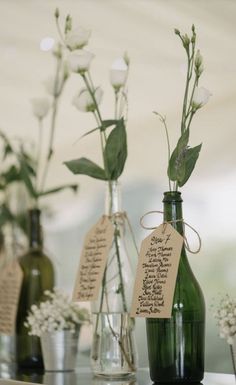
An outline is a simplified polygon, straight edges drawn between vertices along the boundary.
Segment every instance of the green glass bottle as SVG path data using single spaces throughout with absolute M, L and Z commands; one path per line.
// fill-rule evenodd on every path
M 54 286 L 54 271 L 52 263 L 48 257 L 43 253 L 42 240 L 40 221 L 40 209 L 33 209 L 29 211 L 29 249 L 26 254 L 19 258 L 19 262 L 23 272 L 23 279 L 19 302 L 17 318 L 17 361 L 19 369 L 43 369 L 43 362 L 39 337 L 28 335 L 28 330 L 24 325 L 28 312 L 33 304 L 40 302 L 43 298 L 45 290 L 52 290 Z
M 146 318 L 146 324 L 150 373 L 150 377 L 154 383 L 198 383 L 203 379 L 204 373 L 205 315 L 205 307 L 204 298 L 200 287 L 191 269 L 186 254 L 185 247 L 183 244 L 180 260 L 173 302 L 172 309 L 172 315 L 170 319 L 156 319 Z M 164 221 L 173 221 L 172 226 L 183 236 L 182 207 L 181 192 L 164 192 Z

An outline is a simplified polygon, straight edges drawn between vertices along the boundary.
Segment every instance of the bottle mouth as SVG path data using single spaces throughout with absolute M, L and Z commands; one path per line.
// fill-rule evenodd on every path
M 166 191 L 168 192 L 164 192 L 164 196 L 163 200 L 164 204 L 166 202 L 182 202 L 181 192 L 177 191 Z

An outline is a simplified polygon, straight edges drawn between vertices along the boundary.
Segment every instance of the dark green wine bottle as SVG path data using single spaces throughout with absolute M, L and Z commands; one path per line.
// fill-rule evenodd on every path
M 26 254 L 19 258 L 19 262 L 23 272 L 23 279 L 19 302 L 17 318 L 17 361 L 19 369 L 43 369 L 43 362 L 39 337 L 35 336 L 28 336 L 28 330 L 24 324 L 31 306 L 38 303 L 43 299 L 45 290 L 52 290 L 54 286 L 54 271 L 52 263 L 48 257 L 43 252 L 40 219 L 40 210 L 36 209 L 29 210 L 29 249 Z
M 184 245 L 183 244 L 180 260 L 173 301 L 172 310 L 172 315 L 170 319 L 156 319 L 146 318 L 146 324 L 150 373 L 150 377 L 154 383 L 198 383 L 203 379 L 204 373 L 205 318 L 205 307 L 204 298 L 200 287 L 190 267 L 186 254 Z M 172 226 L 183 236 L 183 230 L 182 201 L 180 192 L 166 192 L 164 195 L 164 221 L 173 221 Z

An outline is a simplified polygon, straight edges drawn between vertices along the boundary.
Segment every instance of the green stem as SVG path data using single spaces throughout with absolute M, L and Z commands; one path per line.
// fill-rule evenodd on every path
M 97 111 L 97 119 L 99 120 L 101 128 L 99 131 L 100 131 L 100 135 L 102 148 L 102 152 L 104 167 L 105 172 L 107 180 L 109 184 L 110 197 L 112 194 L 111 182 L 109 172 L 105 155 L 105 147 L 107 140 L 106 136 L 105 129 L 100 111 L 94 94 L 95 92 L 95 87 L 94 87 L 90 73 L 88 71 L 88 80 L 84 72 L 81 75 L 84 81 L 88 91 L 93 101 L 95 108 L 96 113 Z
M 115 221 L 115 230 L 114 235 L 115 247 L 116 251 L 118 268 L 120 280 L 120 291 L 121 293 L 123 306 L 124 312 L 127 312 L 127 306 L 125 297 L 124 286 L 122 271 L 121 261 L 120 256 L 119 246 L 118 239 L 118 233 L 119 231 L 117 223 Z
M 193 44 L 192 42 L 192 52 L 190 60 L 191 64 L 190 69 L 189 80 L 189 82 L 192 76 L 193 67 L 194 63 L 195 49 L 195 40 Z
M 189 121 L 187 125 L 187 129 L 189 129 L 190 125 L 194 115 L 196 112 L 196 110 L 192 110 L 190 114 L 190 116 Z
M 118 119 L 118 105 L 119 95 L 119 91 L 117 90 L 113 91 L 115 92 L 115 119 Z
M 57 97 L 55 97 L 53 103 L 53 108 L 51 124 L 51 130 L 49 142 L 48 152 L 45 165 L 43 174 L 42 179 L 41 185 L 40 192 L 43 192 L 45 185 L 46 180 L 49 169 L 49 168 L 53 153 L 53 142 L 55 130 L 56 117 L 57 113 Z
M 39 168 L 42 151 L 42 139 L 43 121 L 41 117 L 39 120 L 38 118 L 38 148 L 36 162 L 36 167 L 35 184 L 35 190 L 38 191 L 39 173 Z
M 58 17 L 56 17 L 56 25 L 58 33 L 62 43 L 65 45 L 66 45 L 65 42 L 64 36 L 61 30 L 61 28 L 59 22 Z M 67 47 L 68 49 L 70 48 L 68 47 Z
M 95 332 L 96 335 L 97 333 L 99 319 L 99 315 L 102 311 L 102 309 L 104 298 L 105 291 L 106 279 L 106 272 L 107 268 L 105 268 L 102 281 L 102 288 L 101 297 L 100 301 L 99 310 L 96 317 Z
M 85 82 L 87 88 L 91 96 L 100 121 L 101 127 L 104 128 L 103 126 L 103 122 L 99 107 L 98 105 L 94 93 L 95 95 L 95 87 L 93 83 L 91 75 L 89 71 L 87 71 L 88 75 L 88 79 L 87 79 L 85 74 L 82 74 L 82 76 Z
M 181 129 L 181 133 L 182 135 L 185 129 L 185 119 L 187 103 L 188 95 L 189 84 L 190 64 L 190 60 L 189 53 L 187 50 L 188 64 L 187 74 L 186 83 L 184 96 L 183 107 L 182 114 Z
M 193 97 L 196 86 L 197 86 L 199 77 L 197 76 L 196 75 L 194 82 L 192 91 L 191 96 L 189 102 L 189 104 L 186 116 L 186 121 L 191 111 Z
M 135 371 L 135 368 L 132 362 L 129 357 L 128 353 L 127 353 L 123 344 L 122 337 L 122 330 L 121 328 L 121 333 L 117 335 L 114 330 L 112 326 L 110 321 L 109 316 L 110 311 L 109 310 L 109 306 L 107 293 L 105 290 L 105 296 L 108 310 L 107 319 L 109 327 L 113 336 L 117 341 L 120 349 L 131 371 Z M 121 316 L 122 318 L 122 315 Z
M 50 134 L 48 149 L 47 157 L 42 178 L 41 187 L 40 192 L 43 192 L 45 185 L 46 180 L 49 169 L 50 164 L 53 154 L 53 145 L 55 133 L 56 121 L 57 114 L 58 108 L 58 102 L 64 87 L 66 79 L 65 77 L 63 78 L 61 86 L 58 92 L 58 87 L 60 79 L 60 72 L 62 64 L 62 60 L 61 58 L 57 58 L 57 66 L 55 79 L 54 84 L 54 95 L 52 111 L 51 127 Z
M 156 112 L 154 112 L 158 117 L 159 115 L 160 120 L 164 126 L 166 135 L 168 151 L 168 164 L 169 166 L 170 158 L 170 143 L 168 130 L 165 117 L 163 117 L 160 113 Z M 171 192 L 171 184 L 169 176 L 168 177 L 169 189 Z
M 109 175 L 107 163 L 105 155 L 104 146 L 107 142 L 107 139 L 105 129 L 102 118 L 95 96 L 95 88 L 90 74 L 88 71 L 88 79 L 85 74 L 86 73 L 81 74 L 87 89 L 93 101 L 95 108 L 94 115 L 98 124 L 99 122 L 101 127 L 100 131 L 100 135 L 102 151 L 105 172 L 107 177 L 109 187 L 110 203 L 109 210 L 110 214 L 113 205 L 112 184 Z M 118 240 L 118 233 L 117 225 L 115 222 L 115 228 L 114 237 L 116 252 L 119 273 L 120 281 L 120 287 L 122 298 L 124 311 L 127 312 L 127 307 L 125 299 L 123 281 L 122 270 Z M 105 270 L 102 283 L 102 292 L 100 301 L 99 312 L 100 313 L 102 309 L 104 299 L 104 295 L 106 284 L 106 270 Z M 117 108 L 118 98 L 116 93 L 116 99 L 115 114 L 117 117 Z M 95 334 L 97 334 L 98 322 L 98 316 L 97 316 L 95 328 Z

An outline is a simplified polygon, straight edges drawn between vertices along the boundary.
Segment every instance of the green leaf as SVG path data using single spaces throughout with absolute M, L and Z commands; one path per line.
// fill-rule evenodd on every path
M 6 135 L 1 131 L 0 132 L 0 136 L 2 139 L 4 143 L 3 158 L 3 160 L 5 160 L 7 156 L 8 155 L 14 153 L 14 151 L 10 142 Z
M 6 159 L 8 155 L 13 153 L 13 150 L 10 144 L 8 143 L 6 143 L 4 148 L 3 159 L 4 160 Z
M 32 176 L 36 176 L 36 163 L 34 159 L 28 154 L 27 154 L 23 148 L 22 146 L 21 148 L 20 157 L 22 157 L 24 161 L 25 165 L 27 168 L 29 172 Z
M 41 192 L 38 193 L 38 196 L 45 196 L 56 193 L 62 191 L 66 189 L 71 189 L 75 192 L 77 191 L 78 187 L 78 185 L 72 184 L 66 184 L 68 185 L 59 186 L 45 191 Z
M 74 174 L 81 174 L 89 176 L 98 179 L 103 180 L 107 180 L 107 178 L 104 170 L 99 166 L 93 162 L 86 158 L 81 158 L 77 159 L 65 162 L 64 163 L 70 171 Z
M 178 141 L 177 146 L 179 152 L 180 152 L 185 148 L 187 147 L 189 139 L 189 129 L 186 129 L 181 136 Z
M 29 227 L 28 221 L 28 217 L 27 213 L 23 212 L 24 213 L 20 213 L 14 216 L 14 221 L 19 228 L 27 235 L 28 235 L 28 225 Z
M 102 123 L 101 130 L 103 130 L 111 126 L 115 125 L 120 121 L 116 119 L 109 119 L 107 120 L 103 120 Z
M 182 177 L 178 179 L 178 183 L 179 187 L 182 187 L 187 181 L 191 175 L 193 171 L 196 164 L 197 159 L 198 159 L 202 144 L 199 145 L 192 148 L 188 148 L 185 154 L 184 162 L 185 164 L 185 172 L 183 176 L 180 176 Z
M 19 156 L 20 168 L 20 176 L 26 187 L 31 197 L 36 198 L 37 198 L 37 192 L 34 187 L 30 176 L 31 175 L 31 171 L 28 164 L 27 163 L 24 158 L 25 157 Z
M 180 180 L 178 179 L 183 179 L 185 174 L 185 166 L 184 159 L 185 153 L 187 149 L 187 146 L 189 138 L 189 129 L 187 129 L 181 136 L 179 139 L 176 147 L 172 153 L 169 163 L 168 168 L 168 176 L 170 180 L 175 181 Z
M 116 126 L 111 132 L 107 140 L 105 151 L 105 157 L 106 163 L 108 170 L 110 179 L 115 180 L 122 174 L 127 156 L 127 140 L 126 135 L 125 124 L 123 118 L 118 120 Z
M 89 131 L 80 137 L 80 139 L 98 130 L 105 131 L 105 129 L 111 126 L 116 124 L 117 122 L 117 120 L 104 120 L 102 121 L 103 125 L 101 126 L 99 126 Z
M 5 184 L 7 185 L 13 182 L 21 180 L 20 171 L 15 165 L 12 165 L 7 171 L 2 174 L 2 178 L 3 178 Z
M 2 206 L 1 204 L 0 211 L 0 227 L 4 226 L 5 224 L 13 221 L 13 216 L 8 208 L 4 203 Z
M 175 181 L 177 180 L 177 169 L 176 162 L 178 154 L 178 151 L 177 146 L 174 151 L 173 151 L 169 161 L 167 173 L 170 180 Z

